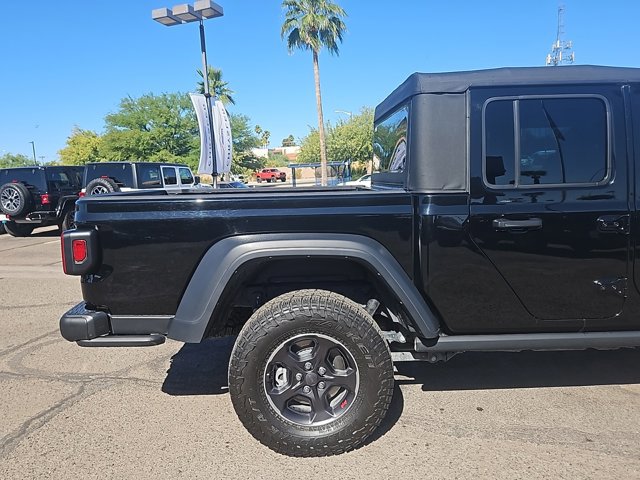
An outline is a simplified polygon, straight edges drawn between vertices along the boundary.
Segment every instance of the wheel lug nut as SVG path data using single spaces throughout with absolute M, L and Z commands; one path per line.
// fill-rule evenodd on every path
M 312 365 L 311 362 L 306 362 L 304 365 L 305 370 L 310 370 L 312 369 Z
M 321 390 L 325 389 L 325 382 L 319 382 L 318 384 L 318 388 Z
M 306 385 L 303 389 L 303 392 L 307 394 L 311 392 L 311 387 L 307 386 Z
M 297 381 L 301 381 L 303 377 L 304 376 L 300 373 L 297 373 L 295 376 L 295 377 Z
M 320 375 L 324 375 L 326 373 L 326 369 L 323 367 L 319 367 L 318 372 Z

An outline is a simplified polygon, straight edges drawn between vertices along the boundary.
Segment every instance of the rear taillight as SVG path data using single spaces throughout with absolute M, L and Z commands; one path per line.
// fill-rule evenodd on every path
M 43 194 L 40 196 L 41 204 L 44 205 L 50 204 L 50 199 L 49 194 Z
M 98 244 L 98 232 L 95 230 L 80 230 L 75 229 L 64 231 L 61 237 L 62 259 L 64 273 L 68 275 L 82 275 L 96 272 L 100 264 L 100 250 Z
M 75 264 L 80 264 L 87 260 L 87 244 L 86 240 L 72 240 L 72 248 L 73 260 Z
M 84 192 L 80 191 L 78 194 L 79 197 L 81 198 L 85 196 L 87 194 Z

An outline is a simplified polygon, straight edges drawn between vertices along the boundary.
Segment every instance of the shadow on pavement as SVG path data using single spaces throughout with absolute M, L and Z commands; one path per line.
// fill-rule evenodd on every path
M 226 394 L 228 390 L 228 384 L 227 373 L 231 351 L 236 337 L 224 337 L 208 339 L 198 344 L 185 344 L 172 358 L 170 367 L 162 387 L 162 391 L 170 395 L 213 395 Z
M 31 237 L 39 238 L 54 237 L 60 237 L 60 231 L 58 228 L 48 227 L 49 228 L 38 229 L 34 230 L 34 231 L 31 235 Z
M 397 364 L 398 374 L 405 377 L 396 380 L 396 384 L 422 384 L 423 391 L 495 389 L 603 385 L 634 384 L 640 383 L 640 349 L 622 349 L 611 351 L 598 351 L 594 350 L 559 352 L 513 352 L 463 353 L 445 363 L 431 364 L 420 362 L 405 362 Z
M 225 337 L 206 340 L 199 344 L 186 344 L 172 357 L 171 364 L 162 387 L 163 392 L 173 396 L 194 395 L 218 395 L 228 393 L 227 371 L 231 352 L 236 337 Z M 387 413 L 381 424 L 367 440 L 365 445 L 375 441 L 391 430 L 401 416 L 404 408 L 404 400 L 402 392 L 398 384 L 396 383 L 391 404 Z

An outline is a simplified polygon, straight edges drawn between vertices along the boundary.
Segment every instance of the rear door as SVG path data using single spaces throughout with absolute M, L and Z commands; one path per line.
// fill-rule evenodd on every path
M 175 190 L 179 190 L 180 188 L 178 181 L 177 169 L 173 166 L 164 166 L 160 169 L 162 170 L 163 184 L 165 189 L 169 191 Z
M 557 88 L 553 90 L 531 87 L 497 91 L 482 90 L 471 93 L 472 112 L 471 133 L 472 149 L 471 234 L 474 242 L 512 289 L 528 312 L 542 325 L 563 325 L 567 331 L 600 325 L 616 326 L 626 298 L 630 233 L 626 154 L 624 104 L 620 87 Z

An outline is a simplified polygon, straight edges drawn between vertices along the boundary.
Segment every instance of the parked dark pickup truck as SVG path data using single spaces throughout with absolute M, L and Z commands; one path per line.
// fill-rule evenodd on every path
M 62 336 L 83 346 L 142 346 L 162 343 L 166 337 L 186 342 L 199 342 L 208 337 L 238 334 L 229 366 L 229 388 L 234 407 L 245 426 L 259 440 L 276 451 L 297 456 L 329 455 L 356 448 L 374 431 L 386 413 L 393 392 L 393 360 L 445 360 L 462 351 L 530 350 L 634 347 L 640 345 L 640 270 L 637 266 L 640 142 L 640 68 L 576 67 L 504 69 L 461 73 L 412 75 L 376 108 L 372 188 L 237 190 L 162 195 L 157 192 L 109 195 L 77 201 L 76 229 L 63 234 L 65 273 L 81 276 L 84 301 L 61 318 Z

